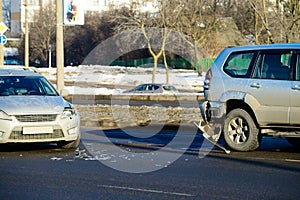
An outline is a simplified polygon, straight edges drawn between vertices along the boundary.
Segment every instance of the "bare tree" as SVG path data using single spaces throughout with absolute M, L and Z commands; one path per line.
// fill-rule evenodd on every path
M 279 21 L 280 27 L 278 32 L 280 33 L 279 38 L 279 40 L 287 42 L 287 43 L 293 41 L 299 41 L 300 39 L 300 9 L 300 1 L 298 0 L 293 0 L 287 1 L 281 0 L 277 0 L 275 5 L 272 6 L 272 9 L 276 16 L 277 21 Z
M 266 0 L 248 0 L 248 2 L 251 6 L 255 15 L 255 29 L 256 43 L 267 43 L 284 42 L 299 41 L 300 36 L 299 32 L 300 24 L 300 4 L 299 0 L 291 0 L 287 1 L 283 0 L 278 0 L 274 3 Z M 264 38 L 265 34 L 267 37 L 265 41 Z
M 149 52 L 154 59 L 152 75 L 152 82 L 155 83 L 157 66 L 158 66 L 158 61 L 161 56 L 165 56 L 165 46 L 169 35 L 172 30 L 166 29 L 167 23 L 167 17 L 166 12 L 164 9 L 165 4 L 163 0 L 158 0 L 158 13 L 146 13 L 140 12 L 140 6 L 142 2 L 138 1 L 131 4 L 130 11 L 121 13 L 111 20 L 118 25 L 115 28 L 117 34 L 126 30 L 131 30 L 137 33 L 135 39 L 133 39 L 131 33 L 128 36 L 130 43 L 126 44 L 129 45 L 136 42 L 141 42 L 142 38 L 138 37 L 139 33 L 143 36 L 146 43 L 146 48 L 148 48 Z M 167 70 L 167 76 L 166 81 L 168 84 L 168 69 L 167 62 L 165 62 L 165 66 Z
M 218 29 L 220 17 L 222 16 L 222 12 L 223 4 L 221 0 L 215 0 L 211 1 L 201 0 L 194 1 L 188 0 L 179 0 L 180 7 L 182 8 L 179 20 L 176 28 L 180 33 L 182 37 L 190 46 L 192 51 L 194 63 L 194 68 L 198 68 L 198 73 L 201 74 L 202 68 L 199 62 L 202 58 L 208 56 L 201 51 L 202 47 L 207 49 L 210 54 L 214 52 L 214 49 L 212 45 L 207 46 L 209 37 L 214 31 Z M 170 0 L 170 4 L 172 1 Z
M 30 41 L 29 45 L 30 51 L 30 61 L 33 62 L 36 60 L 41 63 L 41 64 L 46 66 L 48 58 L 48 49 L 49 45 L 55 46 L 55 44 L 53 41 L 55 41 L 56 16 L 55 14 L 56 10 L 54 5 L 50 4 L 46 5 L 48 6 L 41 7 L 41 11 L 40 12 L 35 14 L 34 18 L 34 22 L 30 24 Z M 54 48 L 51 49 L 55 49 L 55 47 Z
M 8 27 L 12 26 L 10 25 L 11 19 L 10 12 L 11 2 L 8 0 L 3 0 L 2 3 L 2 9 L 3 21 Z

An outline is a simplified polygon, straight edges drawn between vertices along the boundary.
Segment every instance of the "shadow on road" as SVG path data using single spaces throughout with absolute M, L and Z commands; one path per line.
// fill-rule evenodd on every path
M 189 150 L 198 152 L 201 147 L 202 147 L 204 139 L 202 132 L 196 129 L 192 126 L 187 126 L 180 131 L 179 126 L 173 125 L 175 126 L 165 125 L 163 126 L 160 131 L 153 135 L 153 131 L 155 125 L 150 125 L 152 126 L 147 126 L 140 129 L 142 127 L 129 127 L 121 129 L 97 130 L 87 130 L 88 134 L 105 136 L 107 138 L 116 145 L 120 145 L 120 141 L 128 141 L 131 143 L 149 144 L 153 146 L 162 147 L 167 145 L 172 142 L 175 137 L 180 137 L 179 142 L 178 142 L 172 146 L 176 149 Z M 238 152 L 249 154 L 257 152 L 283 152 L 298 153 L 300 152 L 300 148 L 293 147 L 285 138 L 267 137 L 263 137 L 261 143 L 260 147 L 255 151 L 251 152 Z M 193 141 L 189 147 L 186 147 L 185 141 L 189 138 L 194 136 Z M 223 146 L 226 146 L 225 141 L 221 138 L 218 143 Z M 134 132 L 136 136 L 141 136 L 137 137 L 127 134 L 131 132 Z M 214 146 L 213 150 L 218 150 L 218 148 Z M 178 132 L 184 130 L 184 133 L 180 133 Z M 144 137 L 148 135 L 152 135 L 149 137 Z

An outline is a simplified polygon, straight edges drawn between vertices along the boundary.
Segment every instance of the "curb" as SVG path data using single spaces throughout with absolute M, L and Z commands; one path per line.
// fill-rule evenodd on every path
M 64 97 L 65 99 L 69 101 L 76 102 L 76 100 L 94 101 L 101 100 L 122 100 L 143 101 L 150 101 L 161 102 L 159 101 L 166 102 L 175 102 L 179 101 L 190 102 L 196 102 L 194 101 L 200 102 L 204 100 L 204 96 L 203 93 L 192 93 L 190 94 L 180 94 L 172 95 L 152 94 L 145 94 L 147 95 L 139 94 L 125 94 L 111 95 L 113 94 L 107 95 L 77 95 L 77 94 Z

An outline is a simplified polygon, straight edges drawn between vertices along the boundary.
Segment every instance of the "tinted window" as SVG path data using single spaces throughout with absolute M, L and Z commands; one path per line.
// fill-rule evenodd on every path
M 152 90 L 158 90 L 159 88 L 159 86 L 155 85 L 153 87 L 152 85 Z
M 291 77 L 291 63 L 292 53 L 282 52 L 279 52 L 275 53 L 263 53 L 259 56 L 253 76 L 253 78 L 268 79 L 285 80 L 289 80 Z
M 146 90 L 146 85 L 139 85 L 141 86 L 137 86 L 136 89 L 137 91 L 141 91 Z
M 168 91 L 176 91 L 176 88 L 173 86 L 163 86 L 164 89 Z
M 224 66 L 224 72 L 233 77 L 247 78 L 250 77 L 251 71 L 251 64 L 254 58 L 255 53 L 253 52 L 243 52 L 239 53 L 235 53 L 230 55 Z
M 159 89 L 159 86 L 155 85 L 150 85 L 152 84 L 148 85 L 147 86 L 147 90 L 149 91 L 153 91 Z
M 0 96 L 19 95 L 49 95 L 54 96 L 58 95 L 56 91 L 48 81 L 42 77 L 24 76 L 1 76 L 0 79 Z

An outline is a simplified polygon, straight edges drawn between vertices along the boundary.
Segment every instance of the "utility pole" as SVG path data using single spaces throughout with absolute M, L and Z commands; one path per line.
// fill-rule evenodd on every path
M 48 48 L 48 61 L 49 59 L 48 63 L 48 67 L 51 68 L 51 49 L 52 47 L 49 43 Z
M 4 45 L 0 45 L 0 69 L 4 64 Z M 2 0 L 0 0 L 0 6 L 1 4 L 0 9 L 0 21 L 1 23 L 3 19 L 2 18 Z
M 64 53 L 63 34 L 63 7 L 62 9 L 63 4 L 63 0 L 56 0 L 57 13 L 56 14 L 57 21 L 56 28 L 56 58 L 57 76 L 56 74 L 57 82 L 57 89 L 59 93 L 62 93 L 62 91 L 64 88 Z
M 25 0 L 25 52 L 24 59 L 25 59 L 24 61 L 25 67 L 29 67 L 29 27 L 28 22 L 29 24 L 28 19 L 28 0 Z

